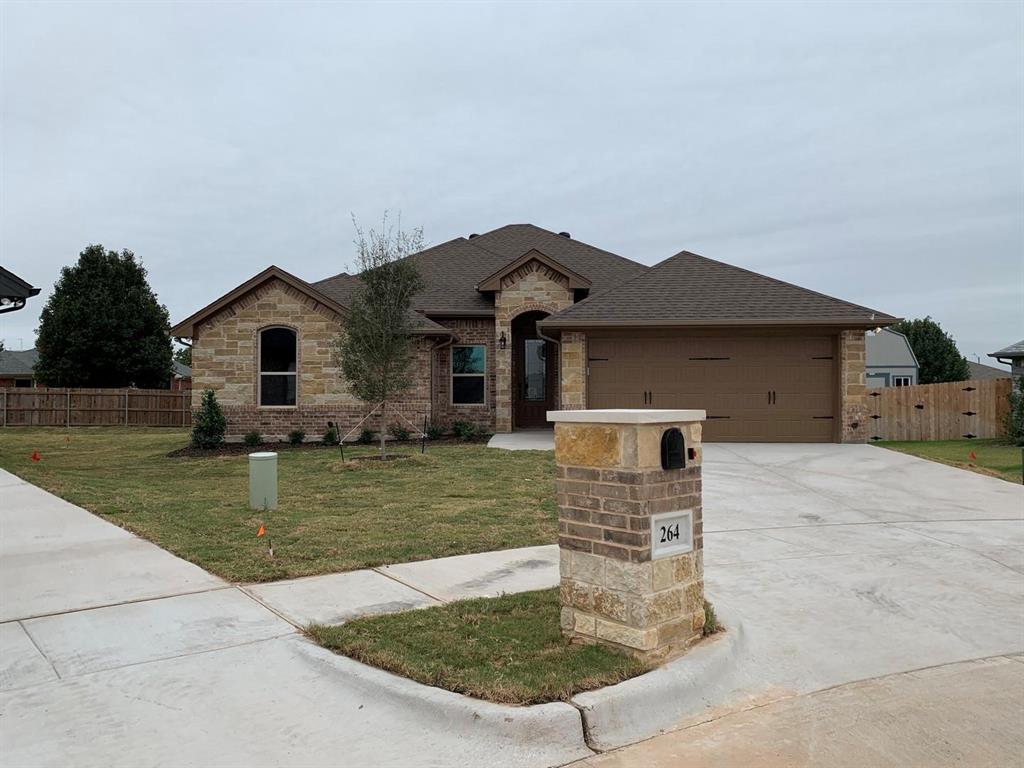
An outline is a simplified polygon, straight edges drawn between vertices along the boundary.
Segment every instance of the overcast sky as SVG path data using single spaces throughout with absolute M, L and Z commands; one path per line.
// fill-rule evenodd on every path
M 352 261 L 351 213 L 372 224 L 385 208 L 400 209 L 405 223 L 422 225 L 429 244 L 517 222 L 532 222 L 651 265 L 685 248 L 903 317 L 934 316 L 953 334 L 970 360 L 1024 337 L 1024 8 L 1021 3 L 751 4 L 196 4 L 1 3 L 0 263 L 45 291 L 23 311 L 0 315 L 0 336 L 10 348 L 31 347 L 39 311 L 60 270 L 91 242 L 136 251 L 173 320 L 181 319 L 272 263 L 312 281 L 346 269 Z

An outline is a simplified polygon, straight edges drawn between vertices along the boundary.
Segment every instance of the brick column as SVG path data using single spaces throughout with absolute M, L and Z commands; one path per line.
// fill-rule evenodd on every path
M 866 357 L 865 331 L 859 330 L 841 330 L 839 337 L 840 390 L 842 423 L 841 443 L 864 443 L 869 435 L 868 424 L 867 392 L 865 375 Z
M 648 660 L 659 660 L 682 652 L 701 636 L 704 621 L 702 540 L 701 425 L 705 411 L 611 409 L 549 412 L 548 418 L 555 423 L 556 490 L 559 510 L 562 631 L 575 641 L 612 645 Z M 661 435 L 673 426 L 682 430 L 688 455 L 685 468 L 664 470 L 661 465 Z M 667 543 L 663 514 L 688 512 L 690 530 L 678 530 L 681 515 L 670 516 Z

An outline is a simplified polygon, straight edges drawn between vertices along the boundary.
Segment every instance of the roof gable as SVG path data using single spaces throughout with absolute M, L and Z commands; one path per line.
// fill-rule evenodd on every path
M 568 290 L 583 289 L 589 289 L 592 284 L 590 280 L 568 268 L 536 249 L 532 249 L 519 258 L 505 265 L 476 285 L 477 291 L 497 291 L 502 290 L 502 279 L 534 261 L 538 262 L 566 278 Z
M 871 327 L 887 325 L 898 320 L 890 315 L 686 251 L 682 251 L 621 285 L 594 295 L 542 321 L 541 325 L 548 328 L 623 325 L 642 326 L 817 325 Z
M 0 375 L 16 376 L 27 376 L 34 375 L 34 367 L 38 360 L 38 352 L 35 348 L 21 351 L 7 350 L 0 351 Z
M 170 334 L 175 337 L 191 338 L 194 334 L 194 327 L 206 319 L 229 306 L 253 290 L 273 279 L 277 279 L 339 314 L 345 314 L 345 307 L 304 281 L 278 267 L 272 265 L 171 328 Z

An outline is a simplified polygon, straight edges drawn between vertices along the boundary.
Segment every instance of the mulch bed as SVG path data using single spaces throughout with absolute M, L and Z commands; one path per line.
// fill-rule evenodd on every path
M 193 457 L 238 456 L 255 452 L 268 451 L 282 452 L 289 451 L 303 451 L 312 450 L 317 451 L 332 450 L 340 453 L 339 445 L 327 445 L 321 442 L 305 442 L 297 445 L 285 442 L 263 443 L 256 446 L 248 446 L 242 443 L 225 443 L 215 449 L 203 449 L 189 445 L 167 453 L 168 458 Z M 434 440 L 427 440 L 427 450 L 431 447 L 486 443 L 492 435 L 485 434 L 466 441 L 453 437 L 446 437 Z M 388 450 L 403 448 L 413 448 L 420 451 L 420 439 L 411 438 L 407 442 L 388 441 Z M 370 447 L 379 446 L 376 442 L 369 445 L 351 442 L 345 444 L 346 449 L 357 447 Z M 380 458 L 376 456 L 351 457 L 360 460 Z

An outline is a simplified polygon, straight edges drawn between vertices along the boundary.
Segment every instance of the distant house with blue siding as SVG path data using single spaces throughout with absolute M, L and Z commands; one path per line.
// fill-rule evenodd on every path
M 919 365 L 916 357 L 906 336 L 890 329 L 883 329 L 874 333 L 870 332 L 866 334 L 866 364 L 865 369 L 867 387 L 910 386 L 919 384 Z

